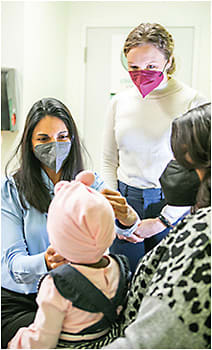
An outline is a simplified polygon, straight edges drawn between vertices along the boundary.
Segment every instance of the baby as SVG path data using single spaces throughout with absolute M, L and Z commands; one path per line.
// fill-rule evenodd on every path
M 68 262 L 51 271 L 43 277 L 39 285 L 39 290 L 37 298 L 38 310 L 34 321 L 29 327 L 21 328 L 9 343 L 7 348 L 55 348 L 58 343 L 62 347 L 66 347 L 74 342 L 92 341 L 106 334 L 109 330 L 112 323 L 116 321 L 125 302 L 129 279 L 128 261 L 122 256 L 112 256 L 105 254 L 115 238 L 114 215 L 112 207 L 104 196 L 90 187 L 95 178 L 93 173 L 85 171 L 78 175 L 74 181 L 61 181 L 55 185 L 55 196 L 50 205 L 48 213 L 47 228 L 50 242 L 55 251 L 64 257 Z

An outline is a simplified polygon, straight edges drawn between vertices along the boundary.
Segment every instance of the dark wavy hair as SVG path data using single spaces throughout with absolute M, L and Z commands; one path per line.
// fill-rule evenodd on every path
M 156 47 L 160 51 L 161 51 L 165 58 L 168 60 L 173 53 L 174 49 L 174 41 L 172 35 L 161 25 L 157 23 L 142 23 L 134 28 L 129 34 L 125 42 L 123 50 L 126 57 L 127 53 L 133 48 L 147 44 L 151 44 Z M 171 65 L 167 71 L 168 74 L 171 75 L 175 72 L 176 68 L 175 58 L 173 55 Z
M 175 119 L 172 124 L 171 145 L 173 153 L 179 164 L 189 169 L 204 169 L 204 174 L 196 199 L 195 209 L 209 206 L 211 203 L 211 103 L 206 103 L 190 110 L 181 116 Z M 188 160 L 187 155 L 190 159 Z
M 43 213 L 48 211 L 48 207 L 50 203 L 51 199 L 49 192 L 49 190 L 43 181 L 41 173 L 41 163 L 34 155 L 32 144 L 32 137 L 33 131 L 39 121 L 43 119 L 46 115 L 59 118 L 63 121 L 67 128 L 69 133 L 69 137 L 72 138 L 72 144 L 70 152 L 63 166 L 62 171 L 61 180 L 73 180 L 77 174 L 84 169 L 82 152 L 84 148 L 80 141 L 77 129 L 75 123 L 69 110 L 62 102 L 54 98 L 44 98 L 34 103 L 27 116 L 23 133 L 20 141 L 13 156 L 8 162 L 5 171 L 8 178 L 8 167 L 13 158 L 19 154 L 20 160 L 19 168 L 15 171 L 14 177 L 18 190 L 21 202 L 24 208 L 27 209 L 27 202 L 38 210 Z

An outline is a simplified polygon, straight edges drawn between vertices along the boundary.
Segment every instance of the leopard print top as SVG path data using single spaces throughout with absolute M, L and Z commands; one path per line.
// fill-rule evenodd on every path
M 166 302 L 186 328 L 190 333 L 198 335 L 204 348 L 210 348 L 210 307 L 211 265 L 211 257 L 210 207 L 199 210 L 195 215 L 189 215 L 176 226 L 161 243 L 146 256 L 142 260 L 138 266 L 132 282 L 132 286 L 129 295 L 127 307 L 124 313 L 124 319 L 121 326 L 122 335 L 125 328 L 135 320 L 144 296 L 149 296 L 156 297 Z

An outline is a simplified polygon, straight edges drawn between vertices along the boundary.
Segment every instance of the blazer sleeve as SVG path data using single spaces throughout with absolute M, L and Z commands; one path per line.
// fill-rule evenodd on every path
M 29 256 L 26 239 L 24 233 L 24 210 L 21 204 L 15 184 L 11 181 L 5 180 L 2 182 L 1 197 L 1 232 L 2 240 L 1 244 L 2 248 L 2 257 L 6 263 L 11 276 L 16 283 L 32 283 L 38 280 L 42 274 L 47 272 L 47 268 L 45 263 L 44 252 Z

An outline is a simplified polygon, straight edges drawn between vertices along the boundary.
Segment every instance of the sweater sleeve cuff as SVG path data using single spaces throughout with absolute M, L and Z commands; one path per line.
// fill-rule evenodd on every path
M 188 213 L 189 213 L 191 207 L 189 206 L 180 207 L 167 205 L 162 209 L 161 214 L 172 224 L 173 224 L 180 218 Z
M 116 218 L 115 223 L 115 225 L 116 233 L 120 235 L 122 235 L 126 237 L 129 237 L 134 233 L 138 226 L 140 222 L 141 221 L 139 217 L 137 217 L 137 219 L 135 223 L 131 226 L 130 227 L 122 225 Z

